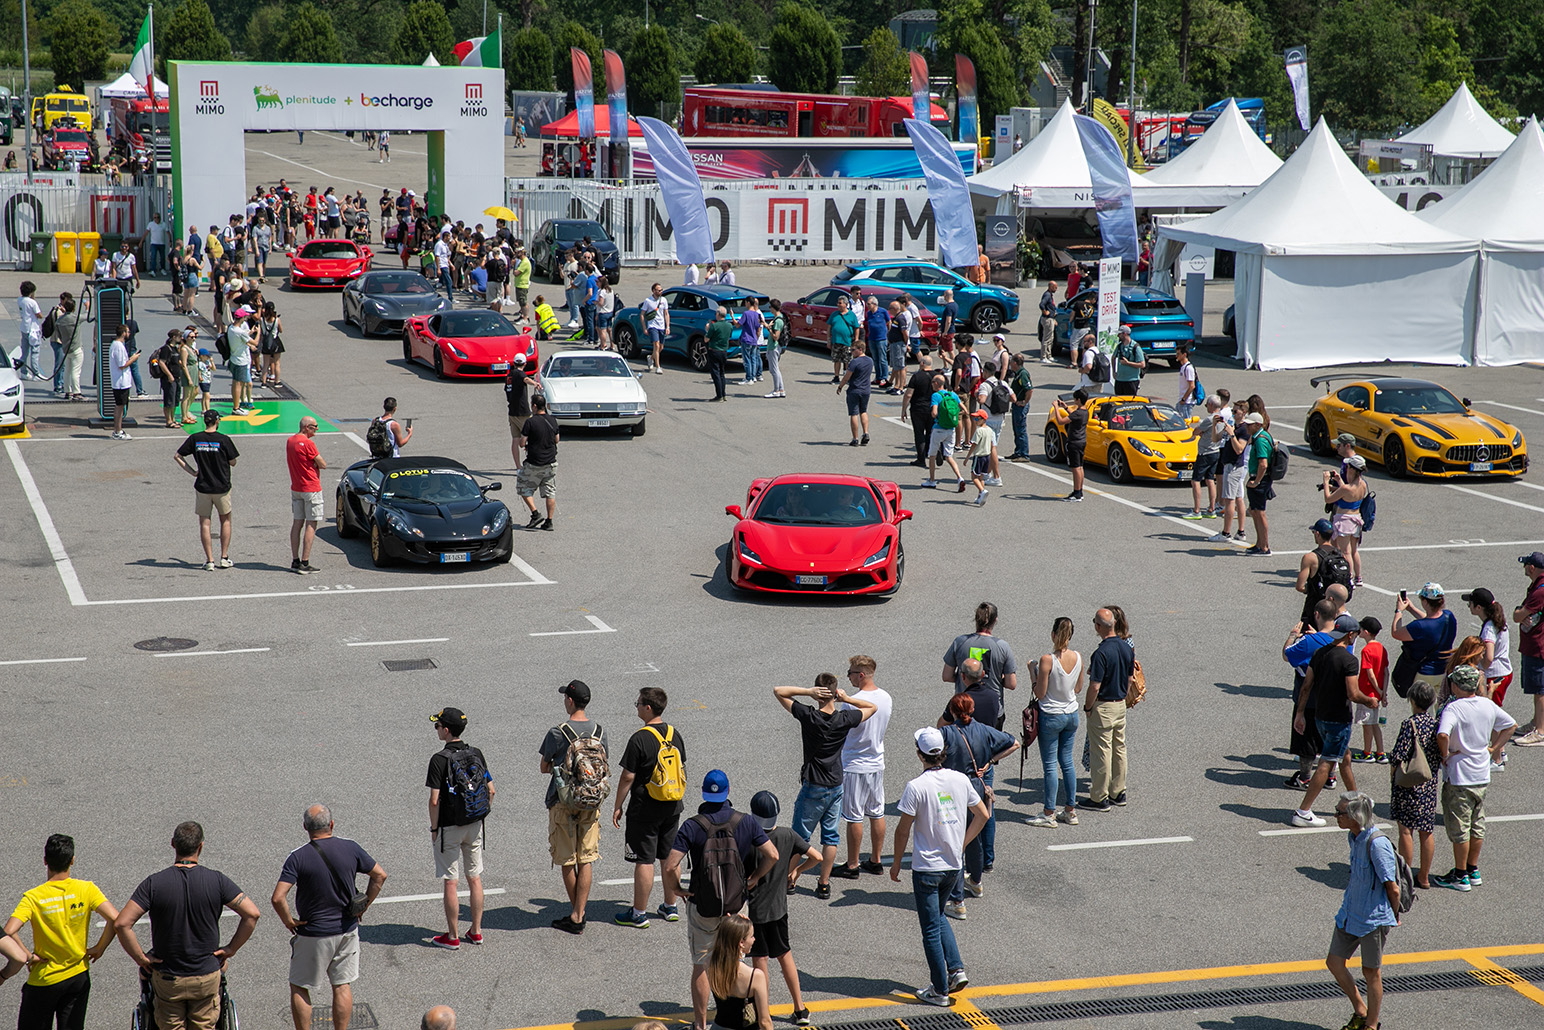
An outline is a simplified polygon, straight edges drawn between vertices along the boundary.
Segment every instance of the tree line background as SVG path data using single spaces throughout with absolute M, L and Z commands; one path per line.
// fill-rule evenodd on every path
M 702 82 L 744 82 L 763 74 L 785 91 L 832 92 L 840 74 L 856 74 L 860 93 L 898 95 L 909 93 L 909 68 L 889 21 L 901 12 L 927 5 L 939 12 L 935 48 L 928 54 L 935 74 L 952 77 L 955 51 L 976 62 L 983 123 L 1027 99 L 1027 90 L 1053 46 L 1071 44 L 1076 55 L 1066 71 L 1080 80 L 1088 29 L 1084 0 L 649 0 L 650 25 L 644 28 L 644 0 L 488 0 L 488 26 L 504 14 L 504 64 L 510 89 L 572 89 L 569 46 L 590 53 L 599 95 L 603 95 L 602 48 L 616 49 L 626 61 L 631 109 L 648 113 L 680 98 L 679 77 L 689 72 Z M 1140 0 L 1135 75 L 1139 105 L 1185 112 L 1231 95 L 1263 97 L 1271 123 L 1283 126 L 1292 116 L 1291 98 L 1280 55 L 1285 46 L 1307 43 L 1314 117 L 1324 114 L 1335 129 L 1386 134 L 1427 119 L 1465 80 L 1482 103 L 1497 116 L 1544 112 L 1544 5 L 1518 0 Z M 158 66 L 168 59 L 421 64 L 430 52 L 448 64 L 455 42 L 482 34 L 483 0 L 219 0 L 172 0 L 156 8 Z M 30 29 L 35 66 L 52 67 L 56 81 L 79 86 L 121 66 L 146 12 L 142 0 L 30 0 Z M 1094 42 L 1111 57 L 1106 98 L 1124 102 L 1133 68 L 1129 51 L 1130 9 L 1122 0 L 1106 0 L 1099 8 Z M 20 66 L 20 0 L 0 0 L 0 65 Z

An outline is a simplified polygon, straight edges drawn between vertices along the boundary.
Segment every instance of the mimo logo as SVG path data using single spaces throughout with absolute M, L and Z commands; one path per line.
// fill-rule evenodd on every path
M 483 87 L 481 83 L 467 83 L 465 86 L 465 99 L 470 101 L 483 99 Z
M 367 107 L 394 108 L 410 108 L 416 110 L 422 110 L 433 106 L 434 102 L 433 97 L 409 96 L 401 96 L 389 94 L 377 96 L 368 96 L 361 93 L 359 99 L 362 106 Z
M 199 80 L 199 100 L 194 109 L 195 114 L 224 115 L 224 109 L 220 101 L 219 84 L 217 80 Z
M 464 86 L 465 100 L 460 110 L 461 117 L 488 117 L 489 111 L 483 100 L 483 83 L 469 82 Z

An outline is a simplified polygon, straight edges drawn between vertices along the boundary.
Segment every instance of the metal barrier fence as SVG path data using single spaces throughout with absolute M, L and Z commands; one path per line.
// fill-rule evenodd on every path
M 0 265 L 11 267 L 30 267 L 32 233 L 87 232 L 136 238 L 143 234 L 152 210 L 168 217 L 171 198 L 171 191 L 158 185 L 108 185 L 103 182 L 84 182 L 80 185 L 50 185 L 0 182 Z

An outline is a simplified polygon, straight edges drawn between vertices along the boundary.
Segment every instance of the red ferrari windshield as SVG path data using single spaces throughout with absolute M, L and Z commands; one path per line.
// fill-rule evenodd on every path
M 840 483 L 807 483 L 791 482 L 772 485 L 760 496 L 752 517 L 755 521 L 774 524 L 817 526 L 858 526 L 878 524 L 885 521 L 882 502 L 867 487 Z

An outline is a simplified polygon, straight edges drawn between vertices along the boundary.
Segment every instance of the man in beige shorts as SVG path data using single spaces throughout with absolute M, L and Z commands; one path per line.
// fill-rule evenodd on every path
M 232 531 L 231 478 L 230 470 L 239 457 L 239 452 L 229 437 L 215 430 L 222 413 L 212 408 L 204 412 L 205 430 L 189 436 L 175 453 L 174 459 L 181 468 L 195 478 L 196 503 L 195 511 L 199 520 L 201 540 L 206 560 L 203 566 L 205 571 L 215 571 L 216 563 L 213 555 L 211 522 L 215 512 L 219 514 L 221 553 L 217 567 L 222 569 L 231 568 L 233 564 L 229 556 Z
M 566 763 L 571 747 L 582 740 L 594 739 L 603 758 L 609 753 L 603 728 L 587 716 L 586 709 L 591 700 L 591 690 L 583 681 L 573 680 L 557 689 L 564 702 L 566 720 L 547 732 L 539 749 L 541 773 L 551 775 L 544 800 L 549 813 L 549 848 L 553 864 L 559 866 L 570 907 L 569 913 L 550 922 L 553 928 L 575 935 L 582 933 L 586 924 L 585 912 L 592 882 L 593 866 L 599 859 L 599 807 L 583 807 L 567 802 L 568 795 L 560 795 L 560 779 L 573 776 Z M 594 745 L 580 744 L 582 748 L 595 749 Z

